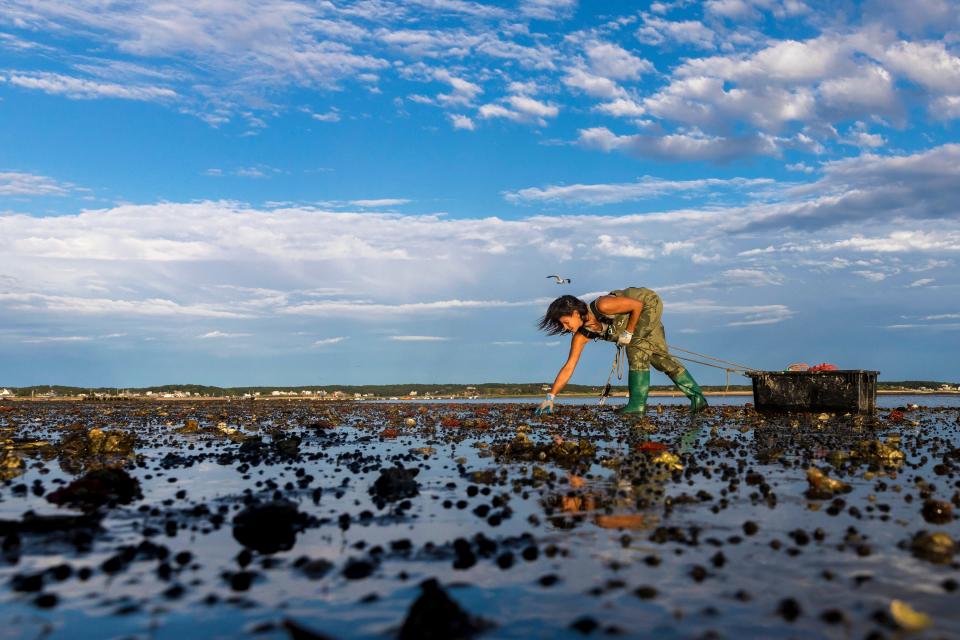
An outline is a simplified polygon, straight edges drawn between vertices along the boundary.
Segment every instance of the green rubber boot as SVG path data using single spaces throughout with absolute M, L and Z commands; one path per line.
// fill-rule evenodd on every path
M 676 376 L 671 378 L 674 383 L 690 400 L 690 411 L 691 415 L 697 414 L 708 406 L 707 401 L 697 383 L 685 368 L 681 373 Z
M 627 415 L 641 417 L 645 415 L 646 409 L 646 405 L 650 384 L 650 372 L 648 368 L 644 370 L 630 370 L 628 376 L 629 400 L 628 404 L 624 407 L 617 409 L 617 413 L 621 415 Z

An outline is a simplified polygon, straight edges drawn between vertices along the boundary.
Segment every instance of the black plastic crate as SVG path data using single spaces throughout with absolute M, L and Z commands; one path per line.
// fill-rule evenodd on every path
M 746 373 L 752 379 L 754 402 L 757 411 L 808 411 L 856 413 L 865 414 L 875 412 L 878 371 L 854 370 L 838 370 L 817 372 L 775 371 L 755 371 Z

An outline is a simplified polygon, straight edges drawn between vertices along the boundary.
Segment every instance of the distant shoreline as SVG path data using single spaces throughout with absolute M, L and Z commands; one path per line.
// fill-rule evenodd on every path
M 442 400 L 452 401 L 463 400 L 498 400 L 507 398 L 528 399 L 538 399 L 543 394 L 492 394 L 483 396 L 459 397 L 442 396 L 432 397 L 408 396 L 367 398 L 359 399 L 346 397 L 338 398 L 328 398 L 297 396 L 260 396 L 253 398 L 244 398 L 236 396 L 216 396 L 162 397 L 158 396 L 114 397 L 93 399 L 77 396 L 37 397 L 0 397 L 0 402 L 38 402 L 73 401 L 106 402 L 121 400 L 140 402 L 208 402 L 222 400 L 259 402 L 274 401 L 341 402 L 418 402 Z M 876 395 L 893 396 L 959 396 L 960 391 L 946 391 L 878 390 Z M 726 397 L 753 396 L 752 391 L 746 390 L 724 391 L 705 391 L 703 395 L 714 397 Z M 650 397 L 684 397 L 680 391 L 650 390 Z M 599 397 L 598 393 L 578 393 L 563 393 L 560 397 L 583 398 Z M 627 392 L 610 393 L 611 398 L 628 398 Z

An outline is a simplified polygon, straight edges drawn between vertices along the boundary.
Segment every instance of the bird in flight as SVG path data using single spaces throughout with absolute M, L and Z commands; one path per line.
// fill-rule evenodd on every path
M 549 275 L 545 278 L 554 278 L 557 284 L 568 284 L 572 282 L 570 278 L 563 278 L 558 275 Z

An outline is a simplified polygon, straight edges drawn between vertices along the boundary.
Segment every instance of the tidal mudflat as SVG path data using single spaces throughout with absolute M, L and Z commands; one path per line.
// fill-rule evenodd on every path
M 531 404 L 399 404 L 262 402 L 8 403 L 0 408 L 3 483 L 0 487 L 0 637 L 115 638 L 247 637 L 252 638 L 505 638 L 606 636 L 677 638 L 960 638 L 956 509 L 960 508 L 960 408 L 883 409 L 874 419 L 825 414 L 763 417 L 748 406 L 713 407 L 692 423 L 682 407 L 661 407 L 642 421 L 627 423 L 597 406 L 563 406 L 559 415 L 535 419 Z

